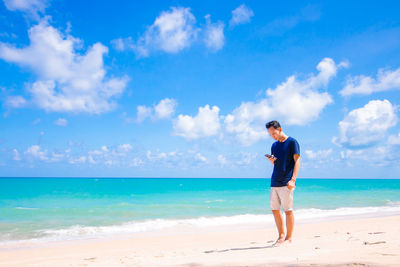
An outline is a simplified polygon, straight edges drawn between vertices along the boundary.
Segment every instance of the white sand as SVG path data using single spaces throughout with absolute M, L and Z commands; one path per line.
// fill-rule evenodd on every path
M 124 237 L 119 236 L 114 238 L 79 241 L 50 242 L 39 245 L 29 244 L 14 246 L 3 244 L 0 248 L 0 266 L 180 266 L 327 266 L 400 266 L 400 216 L 387 216 L 385 217 L 338 220 L 327 222 L 296 224 L 293 243 L 277 247 L 271 247 L 277 236 L 276 229 L 270 226 L 235 227 L 181 228 L 145 233 L 130 234 Z M 25 246 L 35 246 L 29 248 Z

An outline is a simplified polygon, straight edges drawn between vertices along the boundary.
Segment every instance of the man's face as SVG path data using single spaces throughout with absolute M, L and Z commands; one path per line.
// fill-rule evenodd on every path
M 280 128 L 276 129 L 273 127 L 269 127 L 268 130 L 269 133 L 272 138 L 276 140 L 279 140 L 281 133 L 282 129 Z

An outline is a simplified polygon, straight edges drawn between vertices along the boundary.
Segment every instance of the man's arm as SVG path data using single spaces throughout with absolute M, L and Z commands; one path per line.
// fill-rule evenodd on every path
M 271 158 L 267 157 L 270 162 L 274 165 L 275 164 L 276 158 L 274 157 L 275 158 Z M 275 145 L 272 145 L 271 148 L 271 155 L 274 155 L 274 147 L 273 146 Z
M 300 166 L 300 155 L 298 154 L 294 154 L 293 156 L 295 163 L 292 177 L 291 181 L 292 180 L 295 182 L 297 178 L 298 173 Z
M 294 154 L 293 156 L 295 163 L 293 171 L 293 174 L 291 179 L 288 183 L 287 185 L 289 189 L 291 189 L 295 187 L 295 182 L 297 178 L 297 176 L 300 166 L 300 155 L 298 154 Z

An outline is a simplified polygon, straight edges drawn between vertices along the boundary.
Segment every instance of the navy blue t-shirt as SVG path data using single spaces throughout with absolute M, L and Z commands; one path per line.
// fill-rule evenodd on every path
M 295 164 L 293 156 L 295 154 L 300 154 L 300 148 L 297 140 L 289 136 L 284 142 L 277 141 L 272 144 L 271 149 L 271 154 L 278 158 L 275 160 L 273 172 L 271 178 L 271 187 L 279 187 L 286 186 L 292 177 L 293 173 L 294 165 Z

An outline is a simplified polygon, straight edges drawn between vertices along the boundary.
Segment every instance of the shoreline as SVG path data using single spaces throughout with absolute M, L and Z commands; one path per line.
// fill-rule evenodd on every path
M 0 249 L 0 265 L 11 266 L 67 266 L 71 265 L 104 266 L 243 266 L 247 265 L 258 266 L 275 266 L 307 264 L 344 264 L 361 263 L 370 266 L 400 266 L 400 230 L 397 225 L 400 220 L 400 214 L 393 215 L 374 214 L 366 218 L 343 217 L 337 218 L 329 218 L 322 222 L 299 221 L 295 224 L 293 244 L 287 244 L 282 247 L 270 247 L 277 235 L 274 225 L 267 226 L 263 224 L 208 227 L 202 229 L 190 227 L 177 227 L 172 229 L 112 236 L 106 238 L 47 242 L 30 248 L 16 247 L 8 250 Z
M 0 251 L 26 249 L 37 247 L 46 247 L 61 244 L 67 244 L 77 242 L 94 242 L 124 239 L 128 234 L 131 238 L 142 237 L 152 237 L 181 234 L 182 232 L 186 234 L 195 233 L 199 231 L 205 232 L 226 231 L 249 230 L 272 228 L 275 228 L 272 214 L 243 214 L 241 215 L 207 217 L 199 217 L 187 219 L 183 219 L 183 221 L 188 220 L 206 219 L 227 218 L 238 216 L 268 216 L 270 217 L 268 221 L 262 221 L 239 223 L 234 223 L 214 225 L 206 225 L 198 226 L 194 225 L 182 224 L 171 226 L 167 226 L 159 229 L 155 229 L 132 232 L 121 232 L 92 235 L 72 236 L 66 239 L 57 239 L 53 237 L 47 237 L 27 239 L 3 241 L 0 241 Z M 400 210 L 373 212 L 368 212 L 356 214 L 346 214 L 304 218 L 296 218 L 296 209 L 295 214 L 296 225 L 334 221 L 347 220 L 355 220 L 365 218 L 375 218 L 395 216 L 400 216 Z M 100 226 L 103 227 L 118 227 L 121 225 L 112 225 L 110 226 Z M 281 213 L 285 216 L 283 212 Z

